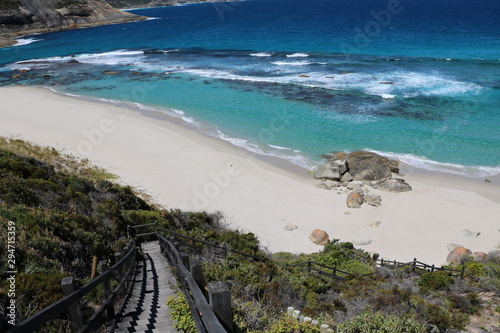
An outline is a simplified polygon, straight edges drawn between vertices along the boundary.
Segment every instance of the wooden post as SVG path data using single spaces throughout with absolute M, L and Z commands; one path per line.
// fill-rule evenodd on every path
M 465 265 L 462 266 L 461 274 L 460 275 L 461 279 L 463 279 L 465 271 Z
M 229 332 L 233 332 L 233 326 L 231 304 L 231 296 L 227 282 L 219 281 L 208 283 L 209 303 L 214 312 L 221 322 L 221 323 Z
M 111 290 L 110 281 L 109 277 L 103 281 L 102 285 L 103 287 L 104 301 L 106 301 L 111 294 Z M 102 260 L 99 262 L 100 272 L 101 274 L 105 273 L 108 269 L 108 266 L 106 260 Z M 115 314 L 113 304 L 112 304 L 108 307 L 107 312 L 108 318 L 113 318 Z
M 75 331 L 78 331 L 84 324 L 80 306 L 80 302 L 79 300 L 73 303 L 68 306 L 68 311 Z M 68 296 L 75 291 L 76 287 L 74 277 L 66 277 L 62 279 L 61 284 L 62 291 L 64 296 Z
M 434 263 L 431 267 L 431 272 L 434 272 L 435 266 L 434 268 Z
M 185 251 L 181 251 L 183 252 L 180 252 L 181 261 L 183 265 L 187 268 L 191 267 L 190 266 L 190 259 L 188 253 Z
M 203 268 L 201 260 L 198 258 L 193 258 L 190 263 L 190 271 L 193 277 L 202 291 L 204 291 L 205 285 L 205 281 L 203 273 Z
M 415 272 L 416 268 L 416 264 L 417 260 L 418 259 L 414 258 L 412 266 L 412 272 Z
M 384 266 L 384 260 L 382 257 L 381 262 L 381 266 L 380 264 L 381 267 Z
M 91 273 L 91 277 L 89 278 L 94 279 L 95 275 L 96 275 L 97 261 L 97 256 L 93 256 L 92 268 Z
M 115 252 L 115 255 L 114 253 L 116 263 L 117 263 L 121 260 L 122 256 L 122 253 L 120 252 Z M 120 282 L 122 280 L 123 272 L 122 274 L 122 269 L 118 269 L 116 272 L 117 274 L 117 278 Z
M 309 257 L 307 264 L 308 269 L 308 273 L 312 272 L 311 271 L 312 263 L 311 264 L 311 260 Z

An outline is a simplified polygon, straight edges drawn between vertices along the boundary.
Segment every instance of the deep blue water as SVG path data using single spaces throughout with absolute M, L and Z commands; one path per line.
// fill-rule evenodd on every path
M 415 166 L 473 176 L 500 174 L 500 1 L 364 0 L 252 0 L 242 2 L 205 4 L 135 10 L 134 13 L 154 18 L 146 21 L 23 37 L 28 44 L 0 50 L 0 85 L 21 84 L 50 86 L 64 92 L 135 103 L 141 108 L 151 108 L 183 118 L 188 125 L 258 153 L 280 156 L 304 167 L 320 163 L 319 155 L 333 150 L 346 151 L 369 149 L 395 156 Z M 31 70 L 12 80 L 14 72 L 27 67 Z M 106 75 L 103 71 L 118 71 L 116 75 Z

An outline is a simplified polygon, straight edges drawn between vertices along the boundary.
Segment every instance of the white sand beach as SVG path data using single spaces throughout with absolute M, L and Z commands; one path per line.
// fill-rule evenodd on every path
M 286 251 L 295 253 L 319 251 L 322 247 L 312 243 L 308 238 L 313 229 L 324 229 L 333 240 L 372 239 L 371 244 L 358 247 L 379 253 L 384 258 L 401 261 L 418 260 L 431 264 L 442 265 L 447 255 L 447 243 L 458 243 L 474 251 L 488 252 L 495 249 L 500 241 L 500 180 L 496 177 L 491 184 L 481 180 L 418 173 L 407 167 L 404 178 L 413 188 L 411 192 L 391 193 L 370 189 L 371 193 L 382 195 L 382 207 L 373 207 L 365 204 L 359 209 L 348 209 L 345 202 L 346 194 L 316 188 L 317 181 L 306 170 L 278 167 L 228 143 L 191 130 L 159 113 L 154 117 L 145 116 L 139 112 L 105 103 L 89 101 L 54 93 L 47 89 L 27 87 L 0 88 L 0 136 L 23 139 L 40 145 L 54 147 L 64 152 L 80 154 L 120 177 L 119 182 L 130 185 L 151 195 L 157 203 L 165 207 L 194 210 L 223 211 L 232 228 L 254 233 L 271 252 Z M 477 238 L 462 236 L 463 229 L 480 232 Z M 288 223 L 296 224 L 299 228 L 289 232 L 283 228 Z M 375 221 L 382 221 L 376 229 L 367 225 Z

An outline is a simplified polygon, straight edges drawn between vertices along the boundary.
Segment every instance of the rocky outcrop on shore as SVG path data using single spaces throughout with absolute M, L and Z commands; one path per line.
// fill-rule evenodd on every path
M 392 173 L 399 173 L 399 162 L 395 160 L 391 160 L 378 154 L 367 151 L 355 151 L 349 154 L 341 152 L 333 152 L 328 154 L 322 155 L 328 162 L 316 168 L 312 173 L 315 178 L 323 181 L 316 187 L 328 190 L 338 189 L 338 194 L 342 194 L 341 187 L 345 187 L 344 193 L 347 193 L 346 203 L 349 208 L 360 208 L 363 202 L 375 207 L 381 206 L 382 199 L 380 195 L 370 194 L 369 187 L 382 191 L 397 193 L 411 191 L 412 187 L 401 178 L 393 178 Z
M 6 3 L 0 3 L 0 38 L 5 38 L 14 37 L 27 34 L 50 32 L 69 29 L 88 27 L 107 24 L 122 23 L 146 19 L 144 17 L 121 11 L 99 1 L 93 0 L 6 0 Z

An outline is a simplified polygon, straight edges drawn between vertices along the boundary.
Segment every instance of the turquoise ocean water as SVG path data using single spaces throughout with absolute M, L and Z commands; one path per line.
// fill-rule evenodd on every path
M 368 149 L 392 156 L 417 167 L 476 177 L 500 174 L 500 1 L 431 0 L 251 0 L 240 2 L 212 3 L 134 10 L 138 14 L 150 17 L 147 21 L 21 37 L 19 46 L 0 49 L 0 85 L 24 84 L 49 86 L 61 92 L 132 103 L 135 107 L 167 113 L 183 119 L 188 126 L 257 153 L 281 157 L 306 168 L 321 163 L 320 155 L 334 150 L 345 151 Z M 30 69 L 19 77 L 11 78 L 22 69 Z M 118 72 L 108 76 L 105 71 Z

